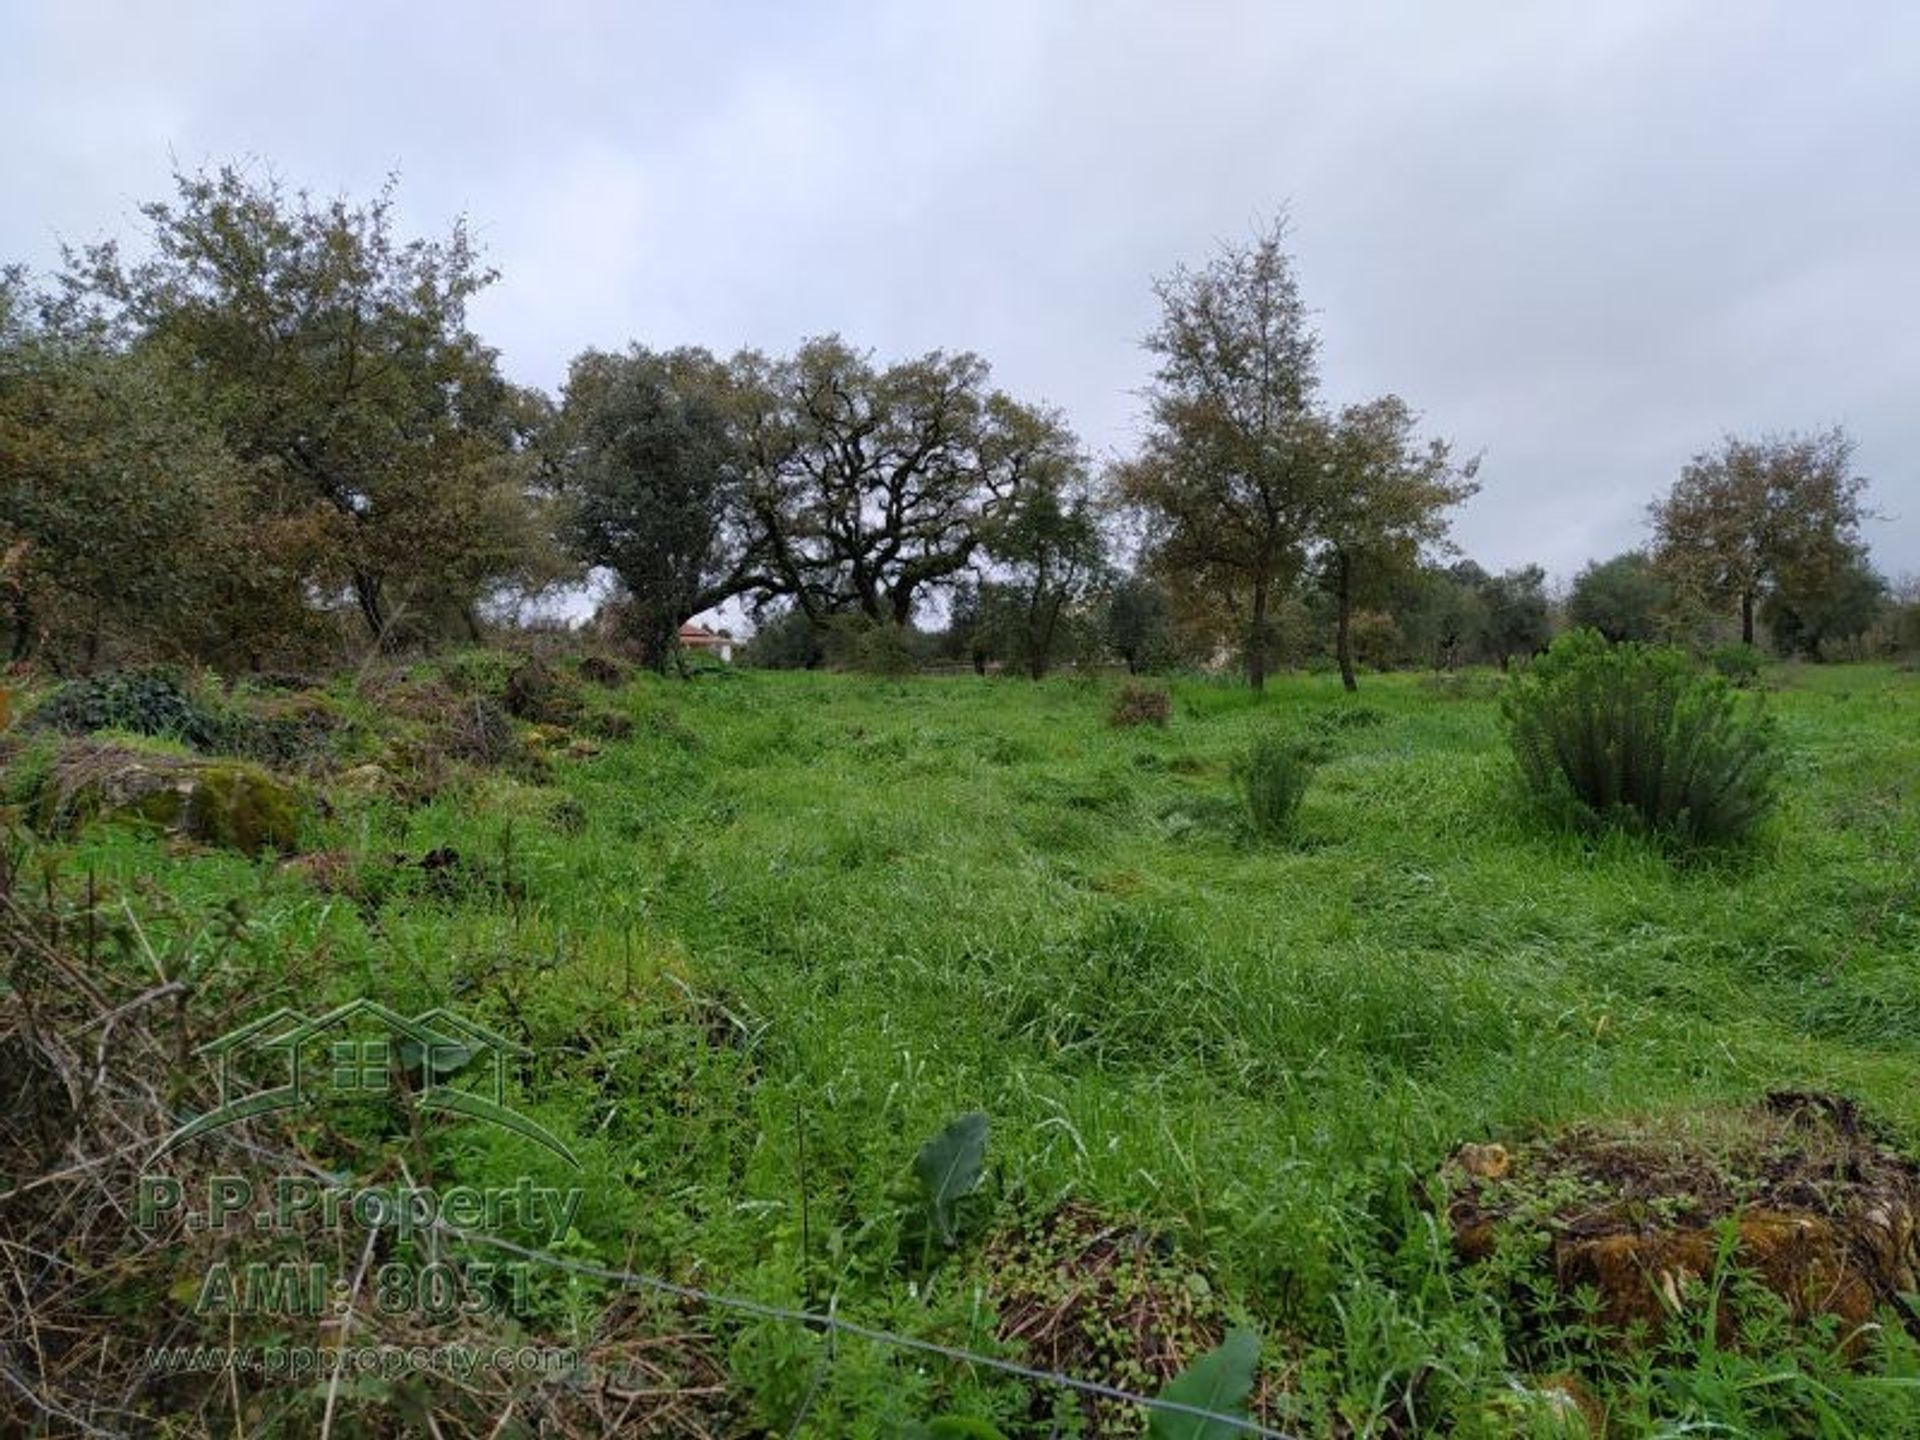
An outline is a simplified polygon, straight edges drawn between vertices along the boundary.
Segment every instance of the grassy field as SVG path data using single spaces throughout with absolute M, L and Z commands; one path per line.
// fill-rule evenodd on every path
M 632 683 L 612 699 L 637 722 L 630 738 L 554 765 L 545 785 L 480 773 L 419 806 L 340 798 L 306 837 L 353 872 L 352 885 L 317 888 L 304 870 L 93 829 L 60 862 L 120 888 L 151 876 L 187 918 L 238 905 L 253 1002 L 306 1004 L 370 993 L 403 1008 L 449 1001 L 529 1042 L 540 1056 L 526 1107 L 578 1146 L 589 1179 L 568 1254 L 976 1349 L 996 1347 L 997 1315 L 1069 1280 L 1043 1257 L 1047 1215 L 1099 1215 L 1148 1236 L 1135 1280 L 1185 1295 L 1171 1324 L 1193 1346 L 1240 1322 L 1261 1331 L 1268 1422 L 1306 1433 L 1557 1433 L 1529 1378 L 1573 1369 L 1610 1412 L 1608 1433 L 1920 1433 L 1920 1359 L 1895 1326 L 1849 1364 L 1829 1336 L 1723 1351 L 1707 1337 L 1633 1353 L 1523 1326 L 1494 1277 L 1461 1268 L 1432 1197 L 1435 1175 L 1462 1142 L 1518 1139 L 1578 1123 L 1706 1113 L 1781 1089 L 1841 1092 L 1920 1145 L 1920 801 L 1920 677 L 1885 666 L 1830 666 L 1769 674 L 1789 768 L 1784 804 L 1756 846 L 1714 858 L 1679 858 L 1637 839 L 1584 840 L 1542 829 L 1516 798 L 1490 677 L 1368 677 L 1356 698 L 1325 677 L 1281 678 L 1265 697 L 1206 681 L 1178 682 L 1168 728 L 1110 728 L 1111 685 L 748 673 Z M 707 1326 L 747 1428 L 884 1436 L 941 1411 L 991 1416 L 1010 1434 L 1042 1435 L 1073 1406 L 1010 1380 L 846 1340 L 767 1320 Z M 910 1166 L 923 1140 L 974 1109 L 990 1117 L 988 1172 L 951 1250 L 916 1233 Z M 1289 843 L 1252 843 L 1234 809 L 1232 764 L 1268 728 L 1311 737 L 1325 755 Z M 507 1139 L 460 1137 L 434 1149 L 446 1178 L 552 1168 Z M 541 1292 L 550 1326 L 591 1325 L 608 1289 L 576 1278 Z M 451 847 L 459 884 L 428 885 L 401 860 Z M 1108 1375 L 1151 1380 L 1119 1336 Z

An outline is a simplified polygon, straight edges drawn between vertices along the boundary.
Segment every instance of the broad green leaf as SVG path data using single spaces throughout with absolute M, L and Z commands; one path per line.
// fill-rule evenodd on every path
M 951 1219 L 954 1203 L 977 1187 L 982 1177 L 989 1119 L 982 1111 L 962 1115 L 922 1147 L 914 1162 L 914 1171 L 937 1232 L 945 1243 L 953 1244 L 955 1236 Z
M 1219 1347 L 1198 1358 L 1168 1384 L 1158 1397 L 1230 1418 L 1216 1420 L 1182 1412 L 1153 1409 L 1149 1427 L 1149 1440 L 1227 1440 L 1247 1434 L 1246 1426 L 1233 1423 L 1235 1419 L 1251 1423 L 1245 1406 L 1253 1388 L 1259 1348 L 1258 1337 L 1250 1330 L 1240 1329 L 1231 1332 Z

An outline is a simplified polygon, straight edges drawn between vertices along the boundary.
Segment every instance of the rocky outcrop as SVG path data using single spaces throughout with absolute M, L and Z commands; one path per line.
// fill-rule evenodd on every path
M 69 835 L 92 823 L 119 823 L 155 829 L 199 843 L 248 853 L 293 851 L 306 801 L 293 785 L 258 766 L 234 760 L 192 757 L 96 742 L 78 742 L 63 748 L 40 784 L 28 811 L 34 827 L 46 834 Z

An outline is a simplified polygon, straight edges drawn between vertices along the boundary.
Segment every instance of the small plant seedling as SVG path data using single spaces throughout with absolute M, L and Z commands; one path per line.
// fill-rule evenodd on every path
M 977 1110 L 961 1116 L 924 1144 L 914 1160 L 914 1173 L 933 1228 L 945 1244 L 952 1246 L 956 1241 L 953 1210 L 957 1201 L 977 1188 L 982 1177 L 988 1132 L 988 1117 Z

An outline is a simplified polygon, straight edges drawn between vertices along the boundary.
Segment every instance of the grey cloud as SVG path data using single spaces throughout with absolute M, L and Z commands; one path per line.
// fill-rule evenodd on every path
M 550 386 L 585 344 L 788 345 L 829 328 L 890 354 L 941 346 L 981 350 L 1011 389 L 1064 406 L 1096 454 L 1128 446 L 1148 365 L 1137 341 L 1154 319 L 1149 279 L 1287 205 L 1305 291 L 1319 311 L 1332 398 L 1399 390 L 1466 451 L 1485 450 L 1484 489 L 1457 526 L 1464 547 L 1493 566 L 1538 559 L 1559 574 L 1641 539 L 1645 502 L 1720 432 L 1848 424 L 1887 520 L 1870 533 L 1883 569 L 1920 571 L 1920 188 L 1920 13 L 1898 4 L 1268 4 L 731 5 L 97 5 L 38 0 L 0 14 L 0 116 L 7 124 L 0 255 L 50 266 L 57 241 L 128 230 L 135 204 L 165 191 L 168 164 L 255 155 L 314 190 L 366 192 L 397 168 L 406 223 L 431 230 L 466 211 L 505 277 L 476 313 L 515 375 Z

